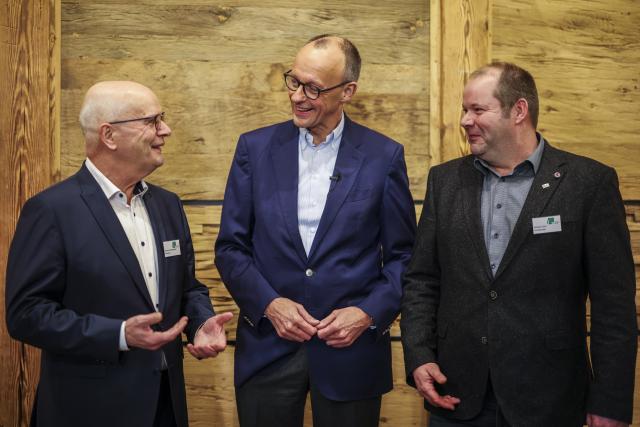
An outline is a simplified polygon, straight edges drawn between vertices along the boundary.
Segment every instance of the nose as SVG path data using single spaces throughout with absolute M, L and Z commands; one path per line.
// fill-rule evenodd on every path
M 304 92 L 304 88 L 301 84 L 296 90 L 291 92 L 290 97 L 291 100 L 295 102 L 299 102 L 303 101 L 306 97 L 305 93 Z
M 473 125 L 473 121 L 472 119 L 469 111 L 465 112 L 463 112 L 460 122 L 460 125 L 465 128 L 469 127 Z
M 172 130 L 171 129 L 166 122 L 162 121 L 161 122 L 160 129 L 156 131 L 159 136 L 169 136 L 172 134 Z

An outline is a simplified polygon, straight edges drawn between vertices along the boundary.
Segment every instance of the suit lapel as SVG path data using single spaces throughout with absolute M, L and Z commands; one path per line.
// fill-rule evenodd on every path
M 81 189 L 81 195 L 102 231 L 128 272 L 140 294 L 147 303 L 150 308 L 154 309 L 147 287 L 141 272 L 139 263 L 128 239 L 112 207 L 102 191 L 98 184 L 84 165 L 77 174 Z
M 273 145 L 271 151 L 271 156 L 278 196 L 288 232 L 296 252 L 305 264 L 307 261 L 307 256 L 300 236 L 298 224 L 297 200 L 298 196 L 298 131 L 291 121 L 289 129 L 277 135 L 277 139 Z
M 479 262 L 482 270 L 489 281 L 493 280 L 489 265 L 489 258 L 487 253 L 481 217 L 481 198 L 483 182 L 484 178 L 482 173 L 475 168 L 472 156 L 468 156 L 463 160 L 461 171 L 461 176 L 465 218 L 468 230 Z
M 545 140 L 545 145 L 539 169 L 535 177 L 515 226 L 495 277 L 497 278 L 507 267 L 522 244 L 532 232 L 532 218 L 539 217 L 566 175 L 565 159 L 561 152 L 552 147 Z
M 154 197 L 151 186 L 149 187 L 143 198 L 149 217 L 152 226 L 156 248 L 156 252 L 158 271 L 158 300 L 159 310 L 163 311 L 166 300 L 167 284 L 166 263 L 166 259 L 164 255 L 164 250 L 163 243 L 167 238 L 164 225 L 163 214 L 157 203 L 157 201 Z
M 353 133 L 350 120 L 345 116 L 345 124 L 341 142 L 334 168 L 334 174 L 340 177 L 338 181 L 333 183 L 330 187 L 323 212 L 319 223 L 317 232 L 309 252 L 309 258 L 311 258 L 334 220 L 339 210 L 355 182 L 364 158 L 364 154 L 356 148 L 361 142 Z

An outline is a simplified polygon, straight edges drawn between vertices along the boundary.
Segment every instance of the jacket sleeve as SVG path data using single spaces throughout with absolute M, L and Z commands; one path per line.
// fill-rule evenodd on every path
M 10 249 L 6 278 L 6 318 L 8 330 L 12 337 L 45 350 L 60 354 L 72 354 L 79 357 L 84 357 L 115 362 L 118 358 L 119 335 L 122 319 L 114 319 L 88 313 L 82 315 L 64 307 L 62 301 L 66 291 L 66 265 L 68 261 L 64 252 L 63 241 L 54 213 L 37 196 L 24 204 Z
M 252 239 L 252 233 L 255 219 L 254 214 L 251 163 L 244 136 L 240 136 L 229 175 L 225 192 L 220 231 L 215 244 L 215 262 L 224 283 L 250 325 L 258 325 L 264 314 L 266 308 L 272 300 L 279 296 L 257 268 L 254 262 Z
M 636 321 L 634 264 L 630 244 L 629 232 L 626 223 L 624 207 L 618 187 L 617 175 L 613 169 L 608 168 L 600 180 L 584 226 L 584 266 L 591 305 L 591 333 L 590 346 L 593 375 L 588 397 L 587 412 L 631 423 L 633 408 L 634 381 L 638 331 Z
M 385 181 L 382 203 L 380 208 L 381 228 L 382 278 L 368 295 L 358 306 L 373 319 L 379 335 L 388 332 L 390 326 L 399 313 L 402 294 L 402 276 L 409 261 L 416 231 L 416 224 L 415 211 L 412 196 L 410 192 L 403 147 L 399 145 L 394 153 L 388 169 Z
M 407 381 L 410 385 L 415 386 L 413 379 L 413 371 L 423 364 L 436 361 L 436 315 L 438 307 L 440 294 L 440 268 L 437 251 L 437 219 L 434 168 L 429 171 L 425 201 L 419 222 L 417 235 L 412 257 L 404 277 L 404 293 L 402 303 L 400 323 Z

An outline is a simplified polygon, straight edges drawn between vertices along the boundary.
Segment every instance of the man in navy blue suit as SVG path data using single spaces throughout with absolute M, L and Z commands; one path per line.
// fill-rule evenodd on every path
M 241 310 L 235 356 L 236 399 L 241 427 L 302 426 L 306 395 L 310 391 L 315 426 L 378 426 L 381 396 L 392 389 L 391 354 L 389 327 L 398 314 L 402 292 L 401 277 L 410 257 L 416 227 L 414 206 L 409 188 L 402 145 L 349 119 L 342 110 L 356 93 L 361 61 L 356 47 L 347 39 L 325 35 L 312 38 L 298 53 L 291 69 L 283 74 L 292 107 L 293 120 L 249 132 L 240 137 L 227 183 L 219 237 L 215 249 L 217 266 L 223 280 Z
M 100 82 L 88 90 L 80 115 L 80 123 L 85 137 L 87 159 L 76 174 L 31 198 L 23 207 L 9 254 L 6 282 L 7 327 L 12 337 L 42 349 L 41 374 L 31 420 L 31 426 L 79 427 L 90 426 L 118 427 L 163 426 L 188 427 L 182 362 L 183 356 L 181 333 L 184 329 L 190 342 L 186 348 L 197 358 L 214 357 L 227 346 L 223 325 L 232 317 L 231 313 L 214 315 L 206 287 L 195 279 L 193 249 L 188 224 L 178 196 L 142 180 L 163 163 L 162 148 L 171 132 L 157 98 L 149 88 L 133 82 Z

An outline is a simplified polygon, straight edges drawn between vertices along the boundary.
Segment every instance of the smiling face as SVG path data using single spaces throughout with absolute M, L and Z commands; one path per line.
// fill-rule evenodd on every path
M 470 149 L 472 154 L 486 161 L 490 164 L 495 164 L 508 149 L 508 145 L 512 143 L 514 138 L 514 123 L 511 112 L 505 117 L 500 102 L 494 95 L 499 76 L 499 71 L 493 71 L 468 81 L 463 94 L 463 116 L 461 120 L 461 125 L 465 130 Z
M 295 91 L 288 90 L 291 104 L 294 124 L 299 127 L 307 128 L 314 137 L 314 143 L 321 143 L 329 133 L 333 131 L 340 121 L 344 105 L 353 95 L 357 86 L 355 81 L 323 93 L 315 100 L 310 99 L 305 96 L 302 85 Z M 342 83 L 344 78 L 345 58 L 337 43 L 332 42 L 321 48 L 317 48 L 310 44 L 305 45 L 299 52 L 289 73 L 302 83 L 316 86 L 320 89 L 328 88 Z
M 112 131 L 113 139 L 117 146 L 115 154 L 121 166 L 143 177 L 148 175 L 165 162 L 162 153 L 162 147 L 165 143 L 165 138 L 171 134 L 171 129 L 164 121 L 160 121 L 157 129 L 154 119 L 149 119 L 112 125 Z M 130 106 L 122 119 L 156 116 L 162 111 L 157 97 L 149 90 L 142 90 L 130 95 Z

